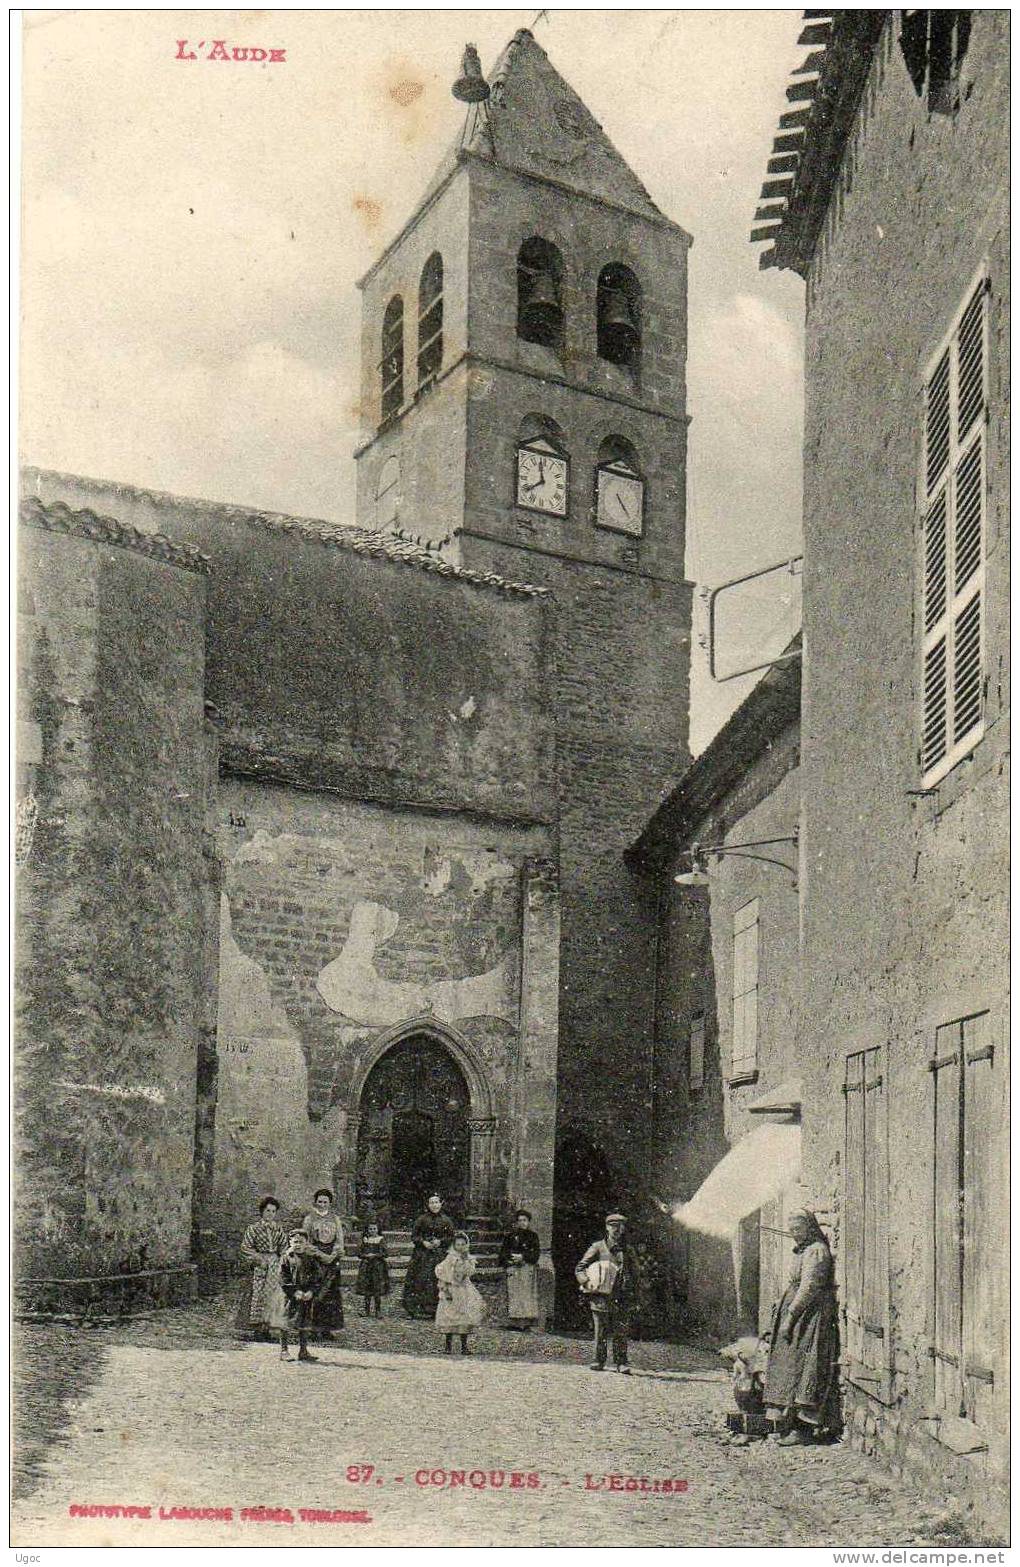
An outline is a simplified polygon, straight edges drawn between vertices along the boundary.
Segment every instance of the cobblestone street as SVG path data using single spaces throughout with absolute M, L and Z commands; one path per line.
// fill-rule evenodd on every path
M 885 1545 L 946 1543 L 953 1529 L 932 1498 L 922 1498 L 843 1446 L 779 1450 L 771 1441 L 736 1450 L 721 1443 L 728 1382 L 711 1352 L 664 1344 L 636 1344 L 631 1378 L 590 1373 L 583 1340 L 482 1329 L 469 1359 L 443 1357 L 430 1324 L 352 1319 L 341 1341 L 316 1347 L 318 1365 L 282 1364 L 273 1345 L 237 1343 L 229 1331 L 230 1302 L 213 1302 L 116 1327 L 83 1329 L 40 1324 L 19 1326 L 15 1339 L 17 1458 L 13 1544 L 317 1544 L 569 1545 L 592 1539 L 603 1545 Z M 71 1504 L 150 1506 L 153 1521 L 70 1517 Z M 159 1508 L 234 1508 L 231 1523 L 159 1520 Z M 686 1492 L 610 1490 L 608 1475 L 688 1482 Z M 301 1508 L 363 1512 L 371 1522 L 305 1522 Z M 289 1509 L 294 1523 L 240 1521 L 241 1508 Z M 373 1466 L 367 1482 L 348 1478 L 349 1466 Z M 474 1472 L 471 1483 L 449 1485 L 455 1470 Z M 422 1487 L 414 1477 L 423 1469 L 438 1483 Z

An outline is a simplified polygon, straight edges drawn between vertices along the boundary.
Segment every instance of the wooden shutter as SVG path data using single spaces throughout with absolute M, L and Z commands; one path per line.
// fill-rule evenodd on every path
M 757 1065 L 757 1011 L 759 968 L 759 948 L 758 899 L 753 899 L 737 911 L 734 918 L 733 969 L 733 1035 L 731 1076 L 739 1076 L 754 1071 Z
M 955 1417 L 962 1412 L 962 1233 L 961 1086 L 961 1025 L 955 1023 L 938 1028 L 936 1035 L 936 1055 L 931 1064 L 934 1087 L 934 1140 L 932 1286 L 933 1314 L 934 1408 Z
M 848 1376 L 872 1394 L 888 1398 L 891 1360 L 889 1292 L 887 1128 L 885 1079 L 881 1046 L 848 1055 L 844 1085 L 845 1109 L 844 1193 L 841 1229 L 843 1266 L 842 1285 Z
M 871 1371 L 884 1372 L 889 1361 L 887 1337 L 890 1332 L 887 1210 L 888 1196 L 886 1119 L 886 1088 L 881 1048 L 863 1052 L 862 1072 L 864 1200 L 863 1227 L 863 1362 Z
M 999 1139 L 996 1134 L 1000 1118 L 1001 1094 L 995 1076 L 989 1017 L 987 1013 L 963 1021 L 963 1194 L 963 1413 L 978 1425 L 988 1424 L 997 1356 L 995 1346 L 996 1302 L 993 1284 L 996 1268 L 992 1239 L 992 1216 L 1003 1197 Z
M 864 1205 L 865 1196 L 864 1051 L 847 1057 L 844 1089 L 845 1107 L 845 1146 L 843 1211 L 841 1217 L 841 1237 L 844 1315 L 846 1326 L 846 1356 L 851 1369 L 864 1362 L 863 1323 L 865 1244 Z
M 950 402 L 950 351 L 947 347 L 928 383 L 926 397 L 926 417 L 925 438 L 927 493 L 931 496 L 945 477 L 949 462 L 951 421 Z
M 985 399 L 985 302 L 987 290 L 986 282 L 983 278 L 973 293 L 960 322 L 957 335 L 958 368 L 957 421 L 957 439 L 963 442 L 982 410 Z
M 922 551 L 922 614 L 920 758 L 923 781 L 931 785 L 971 749 L 982 733 L 984 661 L 982 643 L 985 540 L 985 502 L 986 314 L 987 282 L 983 277 L 972 291 L 945 348 L 930 375 L 925 390 Z
M 760 1332 L 770 1328 L 773 1311 L 782 1295 L 791 1274 L 793 1253 L 793 1243 L 788 1231 L 789 1211 L 802 1200 L 796 1188 L 790 1188 L 762 1207 L 759 1220 L 759 1234 L 760 1278 L 758 1324 Z

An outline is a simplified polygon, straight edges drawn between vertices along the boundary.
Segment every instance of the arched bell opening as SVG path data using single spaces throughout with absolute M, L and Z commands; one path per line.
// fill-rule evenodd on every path
M 555 245 L 541 237 L 531 237 L 523 243 L 518 253 L 517 270 L 517 335 L 521 340 L 534 343 L 549 349 L 561 359 L 563 354 L 564 313 L 562 301 L 563 264 L 561 254 Z
M 402 296 L 396 295 L 389 300 L 384 313 L 381 340 L 380 380 L 381 392 L 381 421 L 384 426 L 392 421 L 400 411 L 404 398 L 404 314 Z
M 635 376 L 639 375 L 642 343 L 642 292 L 640 283 L 631 269 L 619 263 L 612 263 L 601 270 L 597 286 L 597 351 L 600 358 L 629 371 Z
M 442 257 L 437 251 L 429 256 L 422 270 L 419 287 L 417 378 L 419 392 L 423 392 L 434 382 L 442 367 L 443 357 L 443 303 L 444 271 Z

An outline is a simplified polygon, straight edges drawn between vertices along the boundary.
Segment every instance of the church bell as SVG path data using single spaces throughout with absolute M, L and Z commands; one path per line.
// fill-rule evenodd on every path
M 479 56 L 475 46 L 468 44 L 464 50 L 461 66 L 461 74 L 454 84 L 452 91 L 454 97 L 463 102 L 474 103 L 483 102 L 490 97 L 490 88 L 482 73 Z
M 613 363 L 624 364 L 630 361 L 638 345 L 639 337 L 630 300 L 622 290 L 610 289 L 603 295 L 600 324 L 600 353 Z
M 562 310 L 558 297 L 555 281 L 548 271 L 535 272 L 527 298 L 522 308 L 522 325 L 528 340 L 544 343 L 553 343 L 559 331 L 562 321 Z

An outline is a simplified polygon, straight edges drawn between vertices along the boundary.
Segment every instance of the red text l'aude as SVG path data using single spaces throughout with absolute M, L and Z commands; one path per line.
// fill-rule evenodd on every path
M 283 63 L 286 59 L 286 48 L 265 48 L 258 46 L 233 46 L 228 44 L 227 40 L 199 41 L 193 44 L 187 39 L 177 40 L 177 52 L 174 59 L 192 61 L 200 59 L 214 61 L 269 63 Z

